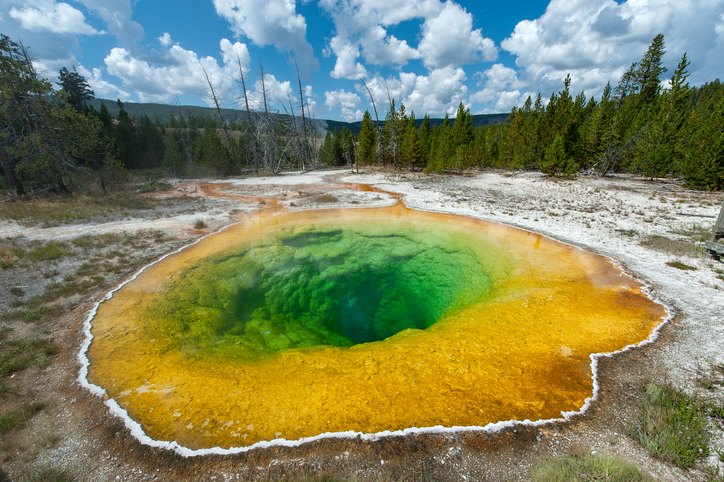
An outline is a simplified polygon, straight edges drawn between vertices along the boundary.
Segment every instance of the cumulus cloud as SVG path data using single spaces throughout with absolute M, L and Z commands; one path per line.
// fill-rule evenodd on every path
M 465 72 L 461 68 L 446 67 L 439 69 L 434 69 L 427 75 L 419 75 L 407 72 L 401 72 L 398 78 L 383 78 L 378 75 L 367 81 L 367 86 L 372 93 L 380 118 L 383 119 L 389 108 L 388 95 L 395 100 L 397 105 L 404 104 L 407 112 L 415 111 L 419 117 L 425 113 L 435 116 L 443 116 L 447 114 L 454 114 L 461 101 L 465 104 L 468 88 L 464 83 L 467 79 Z M 362 85 L 357 85 L 357 90 L 364 98 L 369 99 L 367 91 Z M 373 112 L 371 101 L 365 108 Z
M 115 0 L 111 2 L 104 0 L 78 0 L 82 4 L 99 15 L 106 24 L 110 33 L 120 41 L 128 49 L 135 49 L 136 45 L 145 35 L 143 27 L 139 23 L 132 20 L 133 13 L 131 0 Z
M 328 47 L 325 51 L 325 55 L 331 55 L 333 54 L 337 56 L 334 69 L 330 73 L 331 77 L 337 79 L 343 78 L 350 79 L 355 79 L 367 76 L 367 71 L 363 65 L 356 61 L 360 54 L 358 46 L 339 37 L 332 38 Z
M 189 95 L 203 97 L 210 106 L 213 102 L 210 98 L 204 68 L 222 101 L 228 101 L 233 94 L 233 79 L 237 68 L 237 52 L 245 68 L 250 59 L 246 45 L 239 43 L 232 44 L 228 39 L 222 39 L 219 45 L 224 63 L 220 66 L 213 57 L 200 58 L 192 51 L 186 50 L 178 45 L 173 45 L 164 52 L 164 64 L 154 64 L 136 57 L 129 51 L 121 47 L 113 48 L 105 60 L 108 72 L 121 80 L 125 89 L 137 94 L 141 102 L 169 102 L 174 96 Z M 172 38 L 163 36 L 163 42 L 172 43 Z
M 541 91 L 544 95 L 561 89 L 563 79 L 570 72 L 573 92 L 584 90 L 599 97 L 604 84 L 610 81 L 614 86 L 632 62 L 639 60 L 646 51 L 652 39 L 659 33 L 664 33 L 668 52 L 663 59 L 672 72 L 684 52 L 688 52 L 692 83 L 709 81 L 718 75 L 711 69 L 712 61 L 721 63 L 721 48 L 724 43 L 722 32 L 724 4 L 721 0 L 652 0 L 644 2 L 632 0 L 619 4 L 613 0 L 552 0 L 541 18 L 519 22 L 511 36 L 501 43 L 502 48 L 516 56 L 516 66 L 520 68 L 520 78 L 528 90 Z
M 53 0 L 42 0 L 40 1 L 32 2 L 25 8 L 19 9 L 14 7 L 10 10 L 9 15 L 20 22 L 23 28 L 32 31 L 46 31 L 58 34 L 70 34 L 93 35 L 101 33 L 88 24 L 83 13 L 79 10 L 66 3 L 57 3 Z
M 399 40 L 393 35 L 388 35 L 386 29 L 378 25 L 367 31 L 365 36 L 362 41 L 364 47 L 364 55 L 367 62 L 379 65 L 389 65 L 393 64 L 404 65 L 411 59 L 419 58 L 419 53 L 408 45 L 406 40 Z
M 119 99 L 124 102 L 133 100 L 131 94 L 103 79 L 103 75 L 101 69 L 97 68 L 93 68 L 91 72 L 81 66 L 77 70 L 85 77 L 94 93 L 97 98 L 114 99 Z
M 480 29 L 472 30 L 473 20 L 472 15 L 455 3 L 447 2 L 439 15 L 427 19 L 422 27 L 423 36 L 418 48 L 427 66 L 438 68 L 446 66 L 461 66 L 478 60 L 492 61 L 497 58 L 498 50 L 493 41 L 483 37 Z
M 329 91 L 325 92 L 325 104 L 331 109 L 341 109 L 342 116 L 347 122 L 351 122 L 359 120 L 362 118 L 363 114 L 358 108 L 361 101 L 360 97 L 356 94 L 352 92 L 345 92 L 344 89 L 337 91 Z
M 165 32 L 162 36 L 158 38 L 159 44 L 160 42 L 162 46 L 166 47 L 170 46 L 173 42 L 172 38 L 168 32 Z
M 232 28 L 236 34 L 245 36 L 258 46 L 273 45 L 279 50 L 285 52 L 293 52 L 302 71 L 306 74 L 319 69 L 319 61 L 314 57 L 313 48 L 306 39 L 306 21 L 304 17 L 296 12 L 296 5 L 294 0 L 214 0 L 214 5 L 218 14 L 230 22 Z
M 493 66 L 482 73 L 476 74 L 481 80 L 478 85 L 484 85 L 483 89 L 473 93 L 470 97 L 471 102 L 485 105 L 487 107 L 480 113 L 508 112 L 515 106 L 525 101 L 526 97 L 531 94 L 527 92 L 521 93 L 521 89 L 525 87 L 524 83 L 519 80 L 517 72 L 514 69 L 507 67 L 502 64 L 494 64 Z
M 357 60 L 362 58 L 367 64 L 404 67 L 410 60 L 422 58 L 426 66 L 431 69 L 449 66 L 456 67 L 478 60 L 494 60 L 497 56 L 497 49 L 493 41 L 483 37 L 480 29 L 474 30 L 472 16 L 457 4 L 451 1 L 427 0 L 412 2 L 404 0 L 320 0 L 320 5 L 332 18 L 335 25 L 335 35 L 328 44 L 324 54 L 337 56 L 335 67 L 331 74 L 335 78 L 355 79 L 367 73 L 364 65 Z M 420 44 L 416 47 L 388 32 L 389 27 L 396 26 L 402 22 L 421 20 Z

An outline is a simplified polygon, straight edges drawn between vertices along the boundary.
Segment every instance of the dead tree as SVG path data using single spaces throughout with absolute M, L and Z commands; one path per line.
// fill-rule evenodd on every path
M 300 104 L 302 119 L 302 123 L 304 138 L 304 146 L 305 162 L 308 163 L 308 147 L 307 130 L 305 117 L 304 106 L 304 100 L 302 84 L 297 63 L 295 58 L 295 65 L 298 83 L 299 86 Z M 305 168 L 303 163 L 302 170 L 306 169 Z
M 258 156 L 256 146 L 256 138 L 255 133 L 253 128 L 253 124 L 250 111 L 247 91 L 245 87 L 245 81 L 242 67 L 240 59 L 238 52 L 237 53 L 237 57 L 239 70 L 240 80 L 244 97 L 247 116 L 248 128 L 250 129 L 251 137 L 251 148 L 253 152 L 255 174 L 259 172 L 259 167 Z
M 231 152 L 233 160 L 236 160 L 235 149 L 232 149 L 233 145 L 227 126 L 227 122 L 223 115 L 218 99 L 218 97 L 210 79 L 207 72 L 199 60 L 199 63 L 205 75 L 207 82 L 209 86 L 209 90 L 218 113 L 226 139 L 227 139 L 227 144 Z
M 267 162 L 268 167 L 275 173 L 275 144 L 273 137 L 274 137 L 274 133 L 270 119 L 267 98 L 267 93 L 262 61 L 259 62 L 260 71 L 260 79 L 262 90 L 262 96 L 264 111 L 264 120 L 263 124 L 265 128 L 261 134 L 265 136 L 265 144 L 264 156 L 268 159 Z

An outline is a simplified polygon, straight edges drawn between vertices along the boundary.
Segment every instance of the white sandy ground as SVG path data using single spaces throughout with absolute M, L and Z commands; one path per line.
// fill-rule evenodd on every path
M 611 257 L 650 286 L 652 295 L 676 310 L 678 317 L 664 328 L 663 336 L 645 349 L 638 349 L 601 364 L 602 392 L 584 419 L 537 428 L 531 441 L 521 428 L 500 435 L 495 450 L 474 450 L 459 437 L 446 436 L 439 452 L 410 461 L 411 471 L 429 480 L 522 480 L 540 456 L 562 454 L 573 448 L 628 458 L 660 480 L 704 480 L 702 470 L 685 472 L 653 458 L 626 434 L 635 415 L 631 393 L 645 376 L 665 377 L 680 389 L 695 392 L 697 374 L 712 363 L 724 364 L 724 283 L 713 269 L 724 270 L 724 265 L 706 256 L 683 257 L 655 251 L 638 243 L 647 235 L 658 234 L 676 239 L 679 235 L 671 233 L 697 225 L 711 227 L 721 205 L 723 195 L 687 191 L 679 186 L 621 177 L 602 179 L 584 176 L 572 181 L 553 181 L 535 173 L 506 173 L 486 172 L 470 177 L 377 173 L 351 174 L 334 171 L 216 181 L 223 184 L 222 192 L 252 196 L 276 197 L 291 210 L 336 207 L 388 205 L 395 201 L 383 193 L 339 189 L 340 182 L 369 184 L 387 191 L 404 194 L 404 202 L 410 208 L 467 215 L 520 227 Z M 196 458 L 194 469 L 176 473 L 174 467 L 160 462 L 165 456 L 161 450 L 137 458 L 130 451 L 142 452 L 144 447 L 125 441 L 125 454 L 99 440 L 91 429 L 64 431 L 62 427 L 76 427 L 80 416 L 74 400 L 60 399 L 54 413 L 56 429 L 61 431 L 63 441 L 55 448 L 39 452 L 35 465 L 74 468 L 80 480 L 250 480 L 300 468 L 338 471 L 373 478 L 387 473 L 384 454 L 371 466 L 369 454 L 351 441 L 338 450 L 312 456 L 302 447 L 264 458 L 264 462 L 233 463 L 235 455 L 220 459 Z M 238 215 L 257 209 L 260 205 L 222 198 L 209 198 L 210 208 L 202 215 L 188 213 L 156 219 L 131 219 L 110 223 L 25 229 L 12 222 L 0 223 L 0 237 L 22 236 L 28 239 L 70 239 L 79 235 L 159 229 L 172 234 L 186 233 L 195 219 L 203 218 L 213 230 L 234 221 Z M 76 374 L 78 367 L 71 362 L 51 364 L 46 370 L 62 370 Z M 665 265 L 674 258 L 699 269 L 685 272 Z M 713 448 L 724 450 L 722 432 L 717 429 Z M 338 200 L 315 202 L 319 195 L 331 195 Z M 72 321 L 79 326 L 86 317 L 82 311 Z M 156 469 L 143 458 L 159 460 Z M 715 454 L 706 463 L 716 466 Z M 95 412 L 106 409 L 96 402 Z M 193 191 L 187 183 L 178 188 Z M 12 462 L 2 468 L 13 470 Z M 409 477 L 410 471 L 397 470 Z

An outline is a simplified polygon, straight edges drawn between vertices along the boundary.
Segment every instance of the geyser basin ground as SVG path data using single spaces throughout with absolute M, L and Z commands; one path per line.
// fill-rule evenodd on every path
M 313 211 L 260 216 L 219 232 L 151 266 L 100 305 L 92 322 L 88 380 L 106 391 L 153 440 L 174 441 L 190 449 L 243 447 L 275 439 L 295 440 L 324 433 L 351 431 L 370 433 L 414 427 L 483 426 L 494 421 L 559 418 L 561 412 L 579 410 L 592 390 L 590 353 L 614 351 L 645 340 L 666 315 L 666 309 L 641 293 L 642 284 L 626 275 L 608 259 L 519 229 L 464 217 L 413 211 L 398 205 L 390 208 Z

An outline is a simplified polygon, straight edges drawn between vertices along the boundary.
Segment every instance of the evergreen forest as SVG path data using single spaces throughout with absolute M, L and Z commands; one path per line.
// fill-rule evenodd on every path
M 321 134 L 300 86 L 298 99 L 290 99 L 281 112 L 272 110 L 263 89 L 263 105 L 250 109 L 244 86 L 239 104 L 247 107 L 235 120 L 228 120 L 228 109 L 221 109 L 213 86 L 209 80 L 209 93 L 216 106 L 215 115 L 194 114 L 180 107 L 161 122 L 146 115 L 129 115 L 120 99 L 114 104 L 112 116 L 104 103 L 91 102 L 95 95 L 81 74 L 63 67 L 58 74 L 60 90 L 37 74 L 27 48 L 3 35 L 0 39 L 0 182 L 18 195 L 45 190 L 68 192 L 96 183 L 103 191 L 126 180 L 128 171 L 151 170 L 158 176 L 224 176 L 295 169 L 307 170 L 327 166 L 376 167 L 450 174 L 479 169 L 537 170 L 549 176 L 574 176 L 581 173 L 603 176 L 613 172 L 635 173 L 648 178 L 682 178 L 691 189 L 724 190 L 724 88 L 718 79 L 693 88 L 687 81 L 689 62 L 685 53 L 670 77 L 663 63 L 665 44 L 663 35 L 656 36 L 640 61 L 633 63 L 615 87 L 607 84 L 600 99 L 588 98 L 583 91 L 573 96 L 570 75 L 562 80 L 562 89 L 546 99 L 540 93 L 514 109 L 503 123 L 475 127 L 470 111 L 461 103 L 454 118 L 439 122 L 425 114 L 421 121 L 393 98 L 387 98 L 389 109 L 381 120 L 376 109 L 379 99 L 370 98 L 375 113 L 365 112 L 358 134 L 345 127 Z

